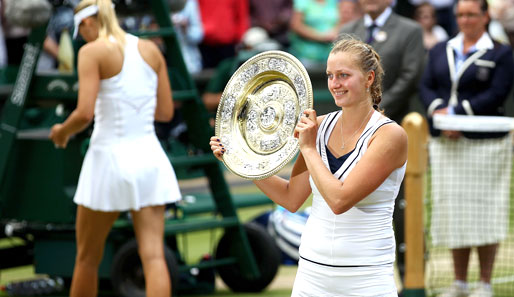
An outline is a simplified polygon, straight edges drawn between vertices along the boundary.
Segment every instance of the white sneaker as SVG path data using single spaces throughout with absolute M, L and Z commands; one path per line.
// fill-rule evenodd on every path
M 440 297 L 468 297 L 469 292 L 467 288 L 468 287 L 463 287 L 454 282 L 445 292 L 437 296 Z
M 479 283 L 478 287 L 468 296 L 471 297 L 493 297 L 493 291 L 491 286 L 487 284 L 481 283 Z

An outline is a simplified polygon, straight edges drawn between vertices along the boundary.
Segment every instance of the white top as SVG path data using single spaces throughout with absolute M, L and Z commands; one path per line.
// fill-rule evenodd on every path
M 374 22 L 377 27 L 383 27 L 392 13 L 393 12 L 391 8 L 392 7 L 388 7 L 374 20 L 367 14 L 364 15 L 364 24 L 366 28 L 370 27 Z
M 126 141 L 146 135 L 154 135 L 154 115 L 156 106 L 157 74 L 143 59 L 140 54 L 137 46 L 138 38 L 132 35 L 126 34 L 126 47 L 124 51 L 124 56 L 123 66 L 121 72 L 110 78 L 101 80 L 95 107 L 95 125 L 91 140 L 91 144 L 106 144 L 117 143 L 120 141 Z
M 431 31 L 432 33 L 436 38 L 438 42 L 440 42 L 448 40 L 449 37 L 447 33 L 444 28 L 442 28 L 439 24 L 438 26 L 437 24 L 433 26 Z
M 152 205 L 160 205 L 176 201 L 181 197 L 174 171 L 155 134 L 154 125 L 154 117 L 156 105 L 157 83 L 157 74 L 140 55 L 138 48 L 138 38 L 132 35 L 126 34 L 126 42 L 123 65 L 120 73 L 110 78 L 101 80 L 95 107 L 95 124 L 88 151 L 84 160 L 74 201 L 92 209 L 106 211 L 138 210 L 142 207 Z
M 417 6 L 425 2 L 427 2 L 431 4 L 435 9 L 450 8 L 454 6 L 456 2 L 453 0 L 428 0 L 430 1 L 422 0 L 409 0 L 409 4 L 410 2 L 413 6 Z
M 393 12 L 391 8 L 392 7 L 388 7 L 374 20 L 367 14 L 365 14 L 363 18 L 365 27 L 368 28 L 374 23 L 376 26 L 373 31 L 372 34 L 375 39 L 376 35 L 381 29 L 385 24 L 392 13 Z
M 310 215 L 303 233 L 299 252 L 301 257 L 321 264 L 337 266 L 369 266 L 389 264 L 395 262 L 395 242 L 392 221 L 395 200 L 405 173 L 406 165 L 393 171 L 387 179 L 373 192 L 345 213 L 338 215 L 334 214 L 319 192 L 311 177 L 310 182 L 313 194 L 313 201 Z M 348 175 L 366 152 L 369 141 L 376 130 L 382 126 L 394 122 L 387 118 L 381 117 L 380 113 L 375 111 L 361 134 L 354 150 L 339 169 L 333 175 L 343 182 Z M 326 144 L 342 112 L 338 111 L 327 115 L 321 124 L 318 131 L 317 148 L 325 165 L 329 168 L 326 152 Z
M 204 33 L 197 0 L 187 0 L 183 9 L 176 13 L 171 14 L 170 16 L 174 24 L 175 32 L 180 45 L 182 55 L 188 69 L 191 74 L 195 74 L 201 71 L 203 67 L 201 54 L 197 45 L 203 40 Z M 181 26 L 184 21 L 187 25 L 185 27 Z
M 462 67 L 465 61 L 470 57 L 468 54 L 473 53 L 480 50 L 490 50 L 494 48 L 494 44 L 488 33 L 484 32 L 477 42 L 473 46 L 469 48 L 468 53 L 464 53 L 464 35 L 461 31 L 453 38 L 448 41 L 447 45 L 452 48 L 455 52 L 455 61 L 454 72 L 458 73 Z M 461 76 L 456 76 L 452 79 L 457 79 Z

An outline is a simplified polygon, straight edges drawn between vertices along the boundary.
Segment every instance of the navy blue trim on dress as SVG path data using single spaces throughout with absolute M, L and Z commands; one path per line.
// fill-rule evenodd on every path
M 362 141 L 359 146 L 358 152 L 355 156 L 355 157 L 348 165 L 344 170 L 339 176 L 338 179 L 342 179 L 341 178 L 350 167 L 351 164 L 354 163 L 358 156 L 359 156 L 364 144 L 364 141 Z M 361 139 L 365 139 L 367 136 L 366 134 L 373 130 L 374 126 L 371 126 L 367 131 L 362 134 L 357 143 L 358 145 L 361 140 Z M 395 121 L 389 120 L 385 122 L 376 127 L 372 133 L 373 134 L 381 127 L 384 125 L 391 123 L 395 123 L 393 122 Z
M 354 163 L 358 156 L 359 156 L 362 149 L 364 143 L 364 139 L 366 138 L 368 133 L 373 129 L 373 125 L 366 130 L 366 131 L 362 133 L 358 140 L 354 149 L 355 150 L 356 150 L 358 146 L 358 151 L 355 155 L 353 159 L 339 176 L 338 179 L 342 179 L 341 178 L 348 169 L 350 166 L 350 165 Z
M 332 125 L 333 120 L 337 118 L 337 112 L 333 112 L 329 114 L 326 116 L 328 117 L 323 120 L 322 125 L 320 128 L 321 131 L 320 132 L 326 131 L 326 127 L 330 127 L 331 123 Z M 322 150 L 324 139 L 325 133 L 319 133 L 318 135 L 319 137 L 318 142 L 318 146 L 320 155 L 322 155 Z M 330 120 L 329 117 L 333 115 L 333 116 Z
M 300 254 L 299 258 L 315 264 L 329 267 L 340 268 L 348 268 L 367 267 L 377 267 L 381 266 L 392 265 L 393 263 L 394 262 L 384 263 L 386 264 L 372 265 L 336 265 L 326 264 L 311 260 L 301 256 Z

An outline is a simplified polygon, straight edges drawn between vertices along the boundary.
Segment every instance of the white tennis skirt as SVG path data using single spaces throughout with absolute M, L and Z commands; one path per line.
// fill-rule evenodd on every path
M 75 203 L 97 211 L 124 211 L 133 210 L 137 211 L 143 207 L 161 205 L 175 202 L 181 199 L 178 182 L 170 162 L 155 136 L 151 136 L 129 142 L 118 142 L 107 145 L 91 145 L 86 154 L 82 167 L 77 188 L 74 199 Z
M 292 297 L 349 297 L 353 296 L 366 297 L 397 297 L 397 289 L 395 285 L 393 264 L 382 265 L 378 266 L 350 267 L 334 267 L 317 264 L 300 258 L 298 265 L 298 269 L 293 288 Z
M 432 205 L 431 228 L 432 244 L 452 248 L 459 248 L 484 245 L 496 243 L 504 239 L 508 231 L 509 196 L 512 162 L 512 133 L 505 137 L 496 139 L 469 139 L 462 137 L 455 141 L 444 137 L 437 137 L 430 140 L 429 146 L 431 173 Z

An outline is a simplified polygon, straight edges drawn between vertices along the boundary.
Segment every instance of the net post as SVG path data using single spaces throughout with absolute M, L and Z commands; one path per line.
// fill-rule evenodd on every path
M 424 184 L 427 165 L 428 126 L 424 117 L 417 112 L 411 112 L 402 120 L 402 126 L 408 134 L 408 160 L 405 177 L 405 200 L 406 204 L 405 211 L 405 242 L 406 246 L 405 261 L 405 273 L 403 295 L 405 297 L 418 297 L 425 296 L 424 283 L 424 237 L 423 206 Z

